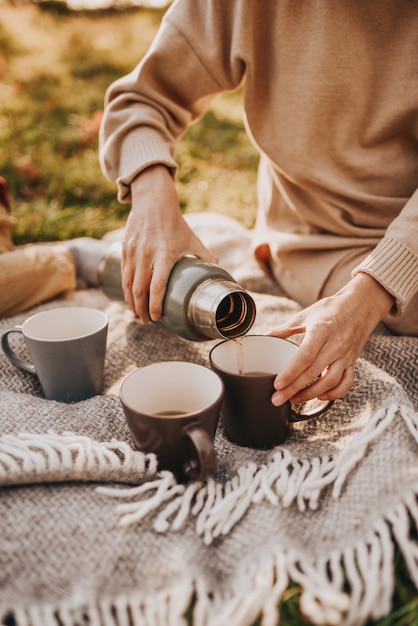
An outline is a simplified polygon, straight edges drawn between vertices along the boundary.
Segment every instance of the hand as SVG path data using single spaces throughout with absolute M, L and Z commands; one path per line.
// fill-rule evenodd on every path
M 354 384 L 354 366 L 369 336 L 376 326 L 389 312 L 395 300 L 380 284 L 367 274 L 359 273 L 344 287 L 334 295 L 321 300 L 293 316 L 286 325 L 275 329 L 269 334 L 284 338 L 301 333 L 305 333 L 298 352 L 286 369 L 278 374 L 274 382 L 275 392 L 272 397 L 273 404 L 280 405 L 289 400 L 296 404 L 318 397 L 321 400 L 334 400 L 343 396 Z
M 127 221 L 125 235 L 122 245 L 122 283 L 125 299 L 144 323 L 151 319 L 155 321 L 160 318 L 168 278 L 175 263 L 183 256 L 190 254 L 210 262 L 216 263 L 217 259 L 202 243 L 189 227 L 183 217 L 180 209 L 174 182 L 169 170 L 163 165 L 158 164 L 145 169 L 131 184 L 132 208 Z

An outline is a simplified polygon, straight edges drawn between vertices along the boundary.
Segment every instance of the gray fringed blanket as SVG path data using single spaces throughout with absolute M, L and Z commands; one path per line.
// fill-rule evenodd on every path
M 229 444 L 219 427 L 216 439 L 219 470 L 207 483 L 177 484 L 170 473 L 157 473 L 155 457 L 134 451 L 117 394 L 120 381 L 129 370 L 157 360 L 189 360 L 208 365 L 208 353 L 214 342 L 195 343 L 180 339 L 157 325 L 141 326 L 122 303 L 111 302 L 98 291 L 79 292 L 36 309 L 79 304 L 105 309 L 110 319 L 103 395 L 72 405 L 45 400 L 35 377 L 16 369 L 0 354 L 0 623 L 23 626 L 185 626 L 191 614 L 194 626 L 250 626 L 260 614 L 263 626 L 278 624 L 278 605 L 291 580 L 302 586 L 301 609 L 311 624 L 361 624 L 389 613 L 394 585 L 394 552 L 397 545 L 415 584 L 418 588 L 418 546 L 410 534 L 418 526 L 418 339 L 392 336 L 380 328 L 370 339 L 356 367 L 356 386 L 321 417 L 295 426 L 287 443 L 265 453 Z M 192 216 L 191 223 L 237 280 L 252 291 L 258 307 L 254 332 L 266 332 L 298 308 L 295 303 L 285 298 L 248 257 L 248 233 L 232 221 L 209 215 Z M 26 319 L 27 313 L 0 322 L 0 330 Z

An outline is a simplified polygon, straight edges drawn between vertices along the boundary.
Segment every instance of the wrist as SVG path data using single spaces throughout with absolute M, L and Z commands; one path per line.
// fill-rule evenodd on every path
M 169 167 L 161 163 L 156 163 L 148 166 L 144 169 L 140 171 L 130 183 L 131 193 L 132 197 L 136 193 L 155 185 L 157 180 L 163 180 L 168 178 L 173 182 L 173 178 Z
M 166 211 L 172 197 L 176 197 L 175 184 L 169 168 L 163 164 L 156 163 L 141 171 L 131 183 L 131 193 L 132 211 L 140 210 L 142 212 L 149 210 L 156 213 L 160 209 Z
M 360 306 L 363 305 L 367 311 L 367 315 L 371 316 L 371 321 L 378 323 L 389 314 L 395 303 L 395 297 L 387 291 L 383 285 L 370 275 L 364 272 L 359 272 L 351 280 L 339 293 L 343 292 L 356 299 Z
M 168 223 L 177 223 L 180 216 L 182 216 L 176 189 L 175 182 L 171 174 L 171 171 L 166 165 L 158 163 L 150 166 L 141 172 L 134 180 L 131 185 L 131 198 L 132 202 L 131 213 L 136 216 L 141 215 L 140 219 L 149 219 L 154 224 L 158 224 L 159 227 L 167 226 Z

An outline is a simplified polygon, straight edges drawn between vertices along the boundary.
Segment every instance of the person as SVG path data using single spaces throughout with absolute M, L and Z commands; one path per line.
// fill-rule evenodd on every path
M 143 321 L 159 319 L 168 275 L 177 258 L 188 253 L 212 262 L 217 260 L 184 222 L 175 189 L 175 144 L 190 125 L 205 113 L 214 95 L 242 87 L 245 127 L 260 156 L 258 179 L 258 212 L 254 232 L 254 255 L 269 269 L 286 292 L 304 308 L 270 333 L 284 338 L 304 334 L 297 356 L 276 378 L 272 403 L 279 405 L 290 399 L 297 403 L 317 397 L 328 401 L 342 397 L 354 384 L 354 365 L 371 333 L 382 320 L 392 332 L 418 336 L 418 58 L 417 53 L 418 5 L 407 0 L 384 0 L 293 3 L 275 0 L 176 0 L 166 12 L 152 46 L 135 69 L 108 87 L 100 132 L 99 158 L 104 175 L 117 183 L 119 201 L 131 203 L 122 250 L 122 283 L 126 300 Z
M 17 221 L 11 214 L 10 201 L 6 180 L 0 176 L 0 317 L 7 317 L 24 311 L 36 305 L 69 292 L 77 287 L 98 287 L 100 279 L 100 265 L 111 247 L 107 241 L 84 237 L 64 242 L 15 246 L 13 240 L 13 232 Z

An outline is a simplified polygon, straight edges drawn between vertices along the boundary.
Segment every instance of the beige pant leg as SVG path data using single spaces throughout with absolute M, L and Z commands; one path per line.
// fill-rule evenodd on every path
M 342 261 L 338 264 L 330 274 L 322 289 L 321 297 L 329 296 L 335 293 L 350 281 L 352 270 L 363 260 L 368 256 L 370 250 L 365 252 L 363 248 L 361 251 L 356 250 L 350 255 L 344 257 Z M 418 336 L 418 293 L 409 304 L 402 315 L 398 316 L 388 316 L 382 321 L 390 330 L 396 334 L 401 335 Z
M 0 317 L 9 316 L 64 293 L 76 287 L 75 267 L 67 253 L 56 245 L 43 244 L 34 244 L 26 246 L 17 247 L 13 250 L 0 254 Z

